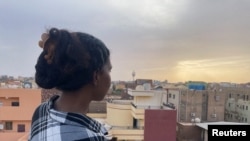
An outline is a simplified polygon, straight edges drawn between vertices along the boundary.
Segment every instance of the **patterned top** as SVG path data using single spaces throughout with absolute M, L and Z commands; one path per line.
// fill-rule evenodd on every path
M 87 116 L 82 114 L 57 111 L 56 111 L 53 107 L 55 100 L 60 96 L 54 95 L 49 101 L 42 104 L 36 109 L 33 115 L 32 119 L 31 132 L 29 137 L 29 141 L 108 141 L 105 137 L 108 133 L 106 129 L 102 126 L 102 124 L 95 120 Z

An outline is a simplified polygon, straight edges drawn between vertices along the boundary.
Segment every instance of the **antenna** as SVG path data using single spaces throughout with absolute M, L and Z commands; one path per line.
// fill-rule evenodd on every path
M 136 74 L 134 70 L 133 70 L 132 74 L 133 80 L 134 82 L 134 78 Z

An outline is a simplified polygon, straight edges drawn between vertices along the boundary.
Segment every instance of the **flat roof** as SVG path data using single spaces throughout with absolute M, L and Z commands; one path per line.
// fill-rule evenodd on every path
M 211 122 L 197 123 L 195 124 L 201 128 L 206 129 L 204 130 L 208 130 L 208 125 L 250 125 L 249 123 L 245 123 L 233 122 L 219 121 L 217 122 Z
M 154 96 L 154 91 L 152 90 L 136 90 L 128 89 L 128 94 L 132 96 L 147 96 L 151 97 Z

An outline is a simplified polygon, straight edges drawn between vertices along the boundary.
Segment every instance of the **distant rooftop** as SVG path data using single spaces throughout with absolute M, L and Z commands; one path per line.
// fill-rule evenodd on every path
M 208 125 L 250 125 L 249 123 L 244 123 L 234 122 L 230 122 L 220 121 L 218 122 L 208 122 L 200 123 L 196 123 L 196 125 L 206 130 L 208 130 Z

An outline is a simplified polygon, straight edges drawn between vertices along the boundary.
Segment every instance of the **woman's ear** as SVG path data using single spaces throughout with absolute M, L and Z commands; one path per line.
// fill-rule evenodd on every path
M 98 71 L 95 71 L 93 74 L 93 82 L 94 86 L 97 86 L 98 84 L 99 79 L 99 75 Z

